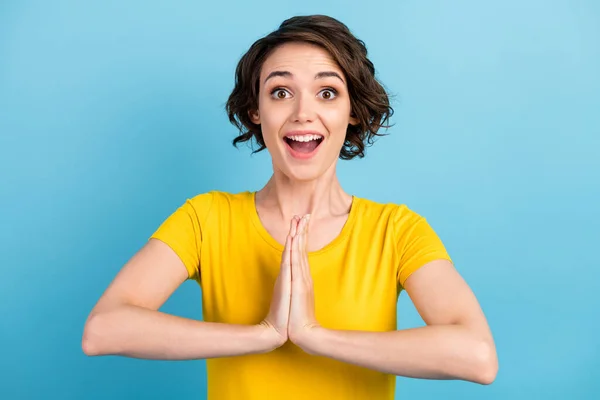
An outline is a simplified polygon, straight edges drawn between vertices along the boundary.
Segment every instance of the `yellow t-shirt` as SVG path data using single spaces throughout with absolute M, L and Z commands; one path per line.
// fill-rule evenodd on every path
M 402 286 L 411 273 L 426 263 L 436 259 L 450 259 L 442 242 L 424 218 L 403 205 L 379 203 L 354 196 L 349 216 L 339 236 L 323 248 L 308 255 L 314 286 L 316 318 L 324 328 L 372 331 L 389 331 L 397 329 L 397 302 Z M 197 281 L 202 289 L 203 318 L 207 321 L 241 324 L 257 324 L 266 316 L 280 265 L 283 245 L 275 240 L 262 225 L 255 207 L 255 192 L 230 193 L 212 190 L 189 199 L 161 224 L 152 237 L 165 242 L 178 254 L 189 272 L 189 278 Z M 288 341 L 284 346 L 265 354 L 210 359 L 206 360 L 208 379 L 208 399 L 219 400 L 309 399 L 313 400 L 364 399 L 394 399 L 396 377 L 325 357 L 308 355 Z

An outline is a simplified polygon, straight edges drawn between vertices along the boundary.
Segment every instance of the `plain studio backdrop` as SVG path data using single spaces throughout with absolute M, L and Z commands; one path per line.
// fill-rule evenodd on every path
M 380 79 L 393 96 L 394 126 L 368 150 L 365 160 L 339 161 L 339 177 L 348 192 L 378 201 L 403 203 L 427 217 L 446 245 L 458 268 L 476 293 L 493 329 L 500 361 L 499 375 L 491 387 L 456 381 L 433 381 L 397 378 L 397 399 L 590 399 L 600 391 L 599 241 L 600 237 L 600 3 L 592 0 L 550 1 L 292 1 L 104 1 L 100 2 L 4 0 L 0 5 L 0 399 L 116 399 L 143 398 L 202 399 L 206 393 L 205 361 L 167 362 L 110 357 L 88 358 L 80 350 L 84 319 L 113 277 L 163 220 L 187 198 L 208 190 L 255 191 L 270 177 L 271 163 L 267 151 L 253 156 L 249 148 L 230 145 L 237 132 L 227 119 L 223 106 L 233 86 L 236 62 L 252 43 L 292 15 L 322 13 L 338 18 L 366 43 Z M 161 310 L 201 320 L 201 291 L 195 282 L 186 282 Z M 423 325 L 405 292 L 398 303 L 399 329 Z

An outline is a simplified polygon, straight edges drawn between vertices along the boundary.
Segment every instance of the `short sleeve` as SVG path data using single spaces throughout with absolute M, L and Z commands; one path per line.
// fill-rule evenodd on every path
M 203 236 L 203 226 L 212 204 L 212 195 L 209 193 L 205 193 L 188 200 L 167 217 L 158 228 L 150 237 L 150 239 L 157 239 L 168 245 L 179 257 L 185 266 L 188 272 L 188 279 L 200 281 L 200 264 L 201 248 Z
M 444 259 L 452 261 L 443 243 L 437 234 L 425 218 L 407 208 L 406 206 L 400 206 L 397 211 L 394 220 L 396 236 L 397 250 L 399 259 L 397 277 L 398 282 L 403 288 L 405 282 L 410 275 L 422 266 L 432 261 L 439 259 Z

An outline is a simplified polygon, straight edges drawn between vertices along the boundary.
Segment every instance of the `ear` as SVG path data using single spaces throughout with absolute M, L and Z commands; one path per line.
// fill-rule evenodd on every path
M 250 119 L 254 124 L 259 125 L 260 125 L 260 116 L 258 110 L 250 110 L 249 112 L 248 110 L 248 114 L 250 118 Z
M 349 121 L 349 125 L 350 125 L 354 126 L 359 124 L 360 122 L 358 118 L 356 116 L 354 112 L 351 112 L 350 115 Z

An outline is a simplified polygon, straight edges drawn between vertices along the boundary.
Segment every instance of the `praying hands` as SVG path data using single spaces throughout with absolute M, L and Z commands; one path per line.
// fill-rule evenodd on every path
M 290 224 L 290 231 L 286 238 L 279 275 L 276 280 L 271 304 L 268 315 L 262 323 L 272 329 L 277 347 L 283 345 L 288 339 L 292 342 L 306 351 L 310 352 L 307 345 L 309 341 L 311 331 L 319 326 L 315 316 L 313 284 L 308 260 L 307 245 L 307 236 L 308 226 L 310 215 L 300 217 L 294 217 Z

